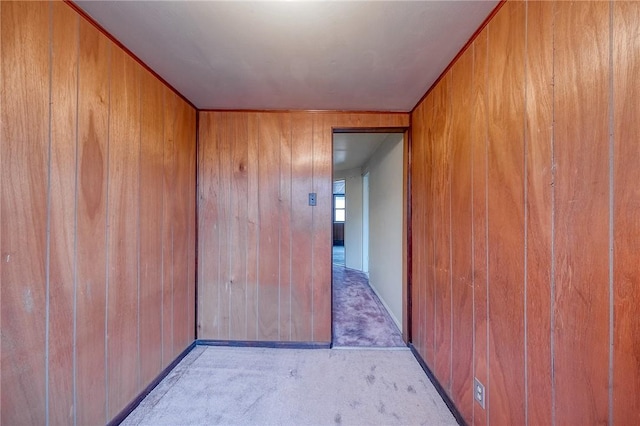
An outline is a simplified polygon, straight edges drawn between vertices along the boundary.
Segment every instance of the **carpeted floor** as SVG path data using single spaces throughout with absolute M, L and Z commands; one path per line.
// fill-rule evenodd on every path
M 333 267 L 333 346 L 383 347 L 406 347 L 400 332 L 384 306 L 369 285 L 367 276 L 362 272 L 342 266 L 334 262 Z
M 127 425 L 382 425 L 456 425 L 455 419 L 409 350 L 375 350 L 357 349 L 305 350 L 283 349 L 212 347 L 197 346 L 142 402 L 122 424 Z

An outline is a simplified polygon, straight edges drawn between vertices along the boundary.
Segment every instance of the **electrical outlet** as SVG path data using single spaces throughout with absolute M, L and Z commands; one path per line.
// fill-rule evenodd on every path
M 483 384 L 476 378 L 474 378 L 474 399 L 480 404 L 483 409 L 485 409 L 485 388 Z

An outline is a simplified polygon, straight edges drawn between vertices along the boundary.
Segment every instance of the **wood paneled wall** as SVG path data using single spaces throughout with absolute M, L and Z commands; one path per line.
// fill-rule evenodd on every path
M 198 237 L 198 339 L 330 342 L 331 336 L 332 128 L 375 128 L 408 127 L 409 114 L 281 112 L 201 112 L 199 132 Z M 317 193 L 317 207 L 308 207 L 308 195 L 311 191 Z
M 640 66 L 640 2 L 532 2 L 509 1 L 504 5 L 434 89 L 412 112 L 413 343 L 469 424 L 640 424 L 640 276 L 639 258 L 640 248 L 640 109 L 638 105 Z M 487 387 L 486 411 L 474 402 L 472 391 L 474 375 Z
M 193 341 L 195 298 L 195 111 L 64 2 L 1 2 L 1 10 L 1 192 L 1 386 L 2 390 L 0 423 L 8 425 L 29 424 L 103 424 L 114 417 Z

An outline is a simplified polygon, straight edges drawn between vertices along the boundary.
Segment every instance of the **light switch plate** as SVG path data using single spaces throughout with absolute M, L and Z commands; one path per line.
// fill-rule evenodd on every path
M 309 207 L 310 206 L 316 206 L 316 193 L 309 193 L 308 200 Z

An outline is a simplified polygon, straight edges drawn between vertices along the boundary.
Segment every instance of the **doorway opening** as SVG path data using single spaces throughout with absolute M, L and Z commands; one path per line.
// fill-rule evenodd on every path
M 333 211 L 332 310 L 333 346 L 370 347 L 404 347 L 403 328 L 407 312 L 405 229 L 406 171 L 407 160 L 405 134 L 401 131 L 384 133 L 363 131 L 359 133 L 333 131 Z

